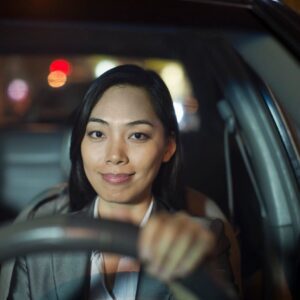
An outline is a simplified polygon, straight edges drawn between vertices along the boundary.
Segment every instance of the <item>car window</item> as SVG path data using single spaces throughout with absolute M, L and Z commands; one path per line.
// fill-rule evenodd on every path
M 115 66 L 126 63 L 133 63 L 154 70 L 160 74 L 171 92 L 178 120 L 182 130 L 198 129 L 199 121 L 195 115 L 198 109 L 198 103 L 194 97 L 189 79 L 182 64 L 178 61 L 147 58 L 139 59 L 96 54 L 98 55 L 59 56 L 37 55 L 0 55 L 0 63 L 2 67 L 0 71 L 1 84 L 0 113 L 0 127 L 9 127 L 26 123 L 42 123 L 67 124 L 74 109 L 81 101 L 91 81 L 107 70 Z

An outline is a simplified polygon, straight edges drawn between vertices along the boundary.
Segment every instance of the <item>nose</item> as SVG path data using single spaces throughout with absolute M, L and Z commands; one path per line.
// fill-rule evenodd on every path
M 129 160 L 127 155 L 126 144 L 119 140 L 114 140 L 116 141 L 109 141 L 111 142 L 107 144 L 106 155 L 106 163 L 115 165 L 126 164 L 128 161 Z

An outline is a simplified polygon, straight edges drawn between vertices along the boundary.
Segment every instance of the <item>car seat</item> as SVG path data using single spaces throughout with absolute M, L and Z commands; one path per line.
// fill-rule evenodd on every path
M 0 161 L 1 165 L 0 174 L 0 208 L 1 213 L 0 218 L 1 223 L 14 217 L 40 192 L 60 182 L 66 181 L 67 176 L 65 162 L 67 155 L 64 151 L 66 151 L 65 143 L 68 136 L 68 129 L 52 125 L 40 124 L 35 124 L 28 126 L 0 130 Z

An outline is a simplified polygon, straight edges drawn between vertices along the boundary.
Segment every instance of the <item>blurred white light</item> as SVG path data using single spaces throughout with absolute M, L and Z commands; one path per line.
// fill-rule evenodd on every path
M 28 95 L 29 91 L 29 87 L 26 81 L 22 79 L 14 79 L 9 83 L 7 91 L 8 96 L 12 99 L 11 100 L 18 102 L 23 101 Z
M 110 69 L 116 67 L 117 65 L 114 61 L 110 60 L 101 60 L 96 66 L 94 71 L 95 77 L 98 77 Z
M 181 65 L 177 63 L 169 63 L 162 69 L 161 74 L 162 79 L 164 80 L 167 86 L 168 87 L 173 98 L 174 99 L 181 97 L 184 89 L 184 73 L 183 69 Z
M 178 123 L 180 123 L 183 117 L 184 113 L 183 105 L 181 103 L 177 102 L 173 102 L 173 104 L 177 120 Z

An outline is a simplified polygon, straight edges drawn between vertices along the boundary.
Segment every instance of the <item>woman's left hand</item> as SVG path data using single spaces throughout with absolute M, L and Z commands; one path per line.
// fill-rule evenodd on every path
M 138 243 L 140 259 L 145 263 L 147 272 L 166 282 L 170 282 L 175 278 L 186 276 L 196 268 L 205 258 L 208 254 L 212 252 L 215 244 L 215 238 L 211 231 L 186 214 L 181 212 L 175 214 L 161 213 L 157 214 L 150 218 L 148 222 L 141 230 Z

